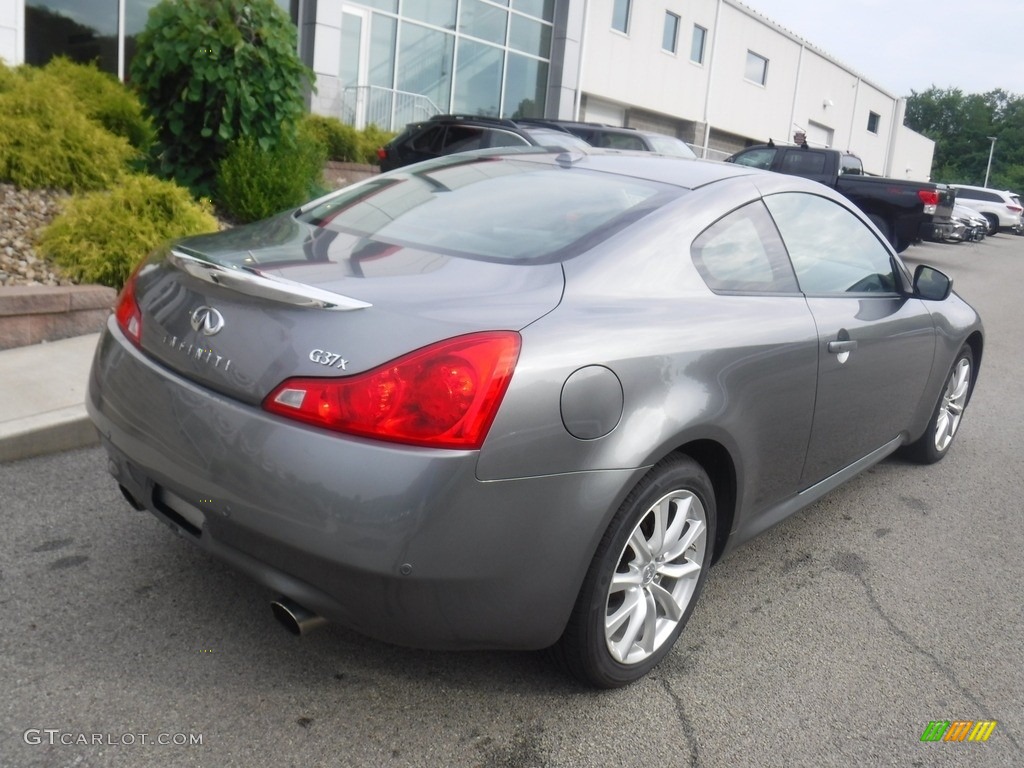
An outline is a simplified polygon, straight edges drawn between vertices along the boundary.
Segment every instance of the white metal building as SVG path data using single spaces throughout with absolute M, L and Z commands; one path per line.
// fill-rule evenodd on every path
M 359 125 L 372 121 L 390 128 L 440 112 L 573 118 L 639 127 L 677 135 L 708 156 L 719 157 L 753 143 L 790 140 L 796 130 L 805 132 L 810 143 L 851 150 L 862 157 L 867 172 L 922 180 L 929 178 L 934 143 L 903 126 L 904 100 L 736 0 L 314 0 L 277 0 L 299 27 L 299 51 L 318 77 L 310 108 Z M 125 78 L 137 34 L 155 0 L 0 0 L 0 57 L 10 64 L 43 63 L 58 52 L 82 60 L 99 60 L 100 66 Z

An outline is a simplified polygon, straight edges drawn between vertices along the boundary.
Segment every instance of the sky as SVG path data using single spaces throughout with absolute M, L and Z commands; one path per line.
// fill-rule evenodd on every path
M 746 5 L 795 34 L 898 98 L 925 91 L 934 85 L 941 89 L 958 88 L 966 94 L 987 92 L 999 88 L 1024 98 L 1024 4 L 1017 0 L 739 0 Z

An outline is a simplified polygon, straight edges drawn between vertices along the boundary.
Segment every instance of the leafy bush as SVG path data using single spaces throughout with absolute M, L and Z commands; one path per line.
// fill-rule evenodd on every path
M 295 207 L 322 193 L 322 171 L 326 157 L 323 145 L 314 130 L 304 127 L 294 145 L 281 143 L 268 150 L 262 148 L 252 137 L 246 137 L 237 142 L 220 165 L 218 179 L 218 202 L 231 217 L 241 222 L 250 222 L 265 218 L 284 209 Z
M 219 164 L 233 143 L 243 137 L 250 137 L 267 151 L 282 141 L 293 141 L 296 123 L 304 111 L 304 87 L 312 82 L 313 74 L 300 60 L 296 51 L 296 28 L 274 0 L 163 0 L 151 10 L 145 30 L 139 36 L 131 70 L 132 80 L 158 127 L 159 172 L 199 191 L 210 190 Z
M 53 76 L 25 67 L 13 72 L 0 72 L 0 179 L 28 188 L 54 188 L 76 191 L 103 189 L 115 184 L 127 170 L 130 162 L 139 156 L 126 139 L 112 134 L 87 116 L 73 90 Z
M 71 198 L 64 211 L 42 233 L 39 240 L 39 251 L 57 262 L 70 277 L 79 281 L 100 283 L 120 289 L 137 264 L 159 245 L 170 238 L 213 231 L 218 228 L 208 201 L 196 202 L 186 188 L 149 176 L 126 176 L 123 183 L 109 191 L 93 192 Z
M 379 165 L 380 161 L 376 151 L 397 134 L 379 128 L 375 125 L 371 124 L 364 129 L 359 135 L 359 158 L 357 162 Z
M 112 75 L 101 71 L 93 64 L 78 64 L 62 56 L 50 61 L 42 70 L 44 74 L 54 77 L 70 89 L 79 101 L 88 116 L 98 122 L 111 132 L 128 140 L 131 145 L 142 152 L 147 152 L 155 138 L 155 131 L 137 96 Z
M 344 162 L 357 162 L 360 155 L 359 135 L 355 128 L 342 122 L 336 118 L 310 114 L 305 117 L 304 123 L 308 131 L 319 140 L 325 149 L 329 160 Z

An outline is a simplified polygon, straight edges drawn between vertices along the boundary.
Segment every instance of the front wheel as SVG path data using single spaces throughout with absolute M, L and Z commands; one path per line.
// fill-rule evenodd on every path
M 934 463 L 942 459 L 948 451 L 957 432 L 970 397 L 973 377 L 973 352 L 970 346 L 965 345 L 958 354 L 949 374 L 944 388 L 925 432 L 918 440 L 907 447 L 906 453 L 913 459 L 926 464 Z
M 713 488 L 705 471 L 691 458 L 675 456 L 663 460 L 628 494 L 598 546 L 567 627 L 554 652 L 572 674 L 583 682 L 602 688 L 621 687 L 644 676 L 668 654 L 690 616 L 705 581 L 713 552 L 716 512 Z

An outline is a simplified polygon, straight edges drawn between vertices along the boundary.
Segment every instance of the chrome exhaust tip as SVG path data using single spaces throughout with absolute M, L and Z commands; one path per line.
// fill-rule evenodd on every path
M 286 597 L 280 597 L 271 602 L 272 611 L 276 619 L 293 635 L 301 636 L 326 623 L 325 619 Z

